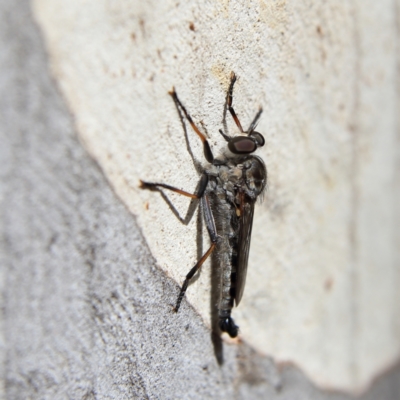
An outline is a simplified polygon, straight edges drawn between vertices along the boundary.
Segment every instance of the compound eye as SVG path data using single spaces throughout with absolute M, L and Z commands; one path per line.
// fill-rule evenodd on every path
M 231 139 L 228 144 L 228 147 L 231 152 L 235 154 L 248 154 L 253 152 L 257 149 L 257 145 L 255 139 L 251 137 L 242 136 L 238 136 Z
M 264 136 L 259 133 L 255 131 L 254 131 L 249 135 L 255 139 L 257 146 L 258 146 L 262 147 L 265 143 Z

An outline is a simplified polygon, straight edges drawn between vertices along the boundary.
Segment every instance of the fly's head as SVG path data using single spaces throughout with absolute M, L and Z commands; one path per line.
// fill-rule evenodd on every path
M 251 128 L 245 135 L 237 136 L 232 137 L 224 134 L 222 130 L 219 131 L 224 138 L 228 143 L 227 145 L 230 152 L 236 155 L 248 155 L 254 152 L 265 144 L 265 140 L 262 134 L 258 132 Z
M 238 136 L 231 138 L 228 143 L 228 147 L 230 151 L 234 154 L 243 155 L 252 153 L 257 150 L 258 147 L 262 147 L 265 142 L 264 137 L 258 132 L 254 131 L 247 136 Z

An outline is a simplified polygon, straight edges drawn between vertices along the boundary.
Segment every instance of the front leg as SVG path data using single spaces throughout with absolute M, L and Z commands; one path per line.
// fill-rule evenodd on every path
M 237 79 L 235 74 L 232 70 L 230 79 L 231 79 L 230 85 L 228 91 L 227 97 L 227 101 L 226 101 L 229 112 L 230 112 L 233 119 L 241 133 L 244 133 L 242 126 L 236 114 L 232 104 L 233 104 L 233 91 L 234 85 Z

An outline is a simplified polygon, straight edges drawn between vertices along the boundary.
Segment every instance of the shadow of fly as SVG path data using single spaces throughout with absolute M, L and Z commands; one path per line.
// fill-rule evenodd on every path
M 237 336 L 238 328 L 231 316 L 231 311 L 234 305 L 238 306 L 243 294 L 246 277 L 255 203 L 259 195 L 263 194 L 267 181 L 267 171 L 264 163 L 260 157 L 251 154 L 265 143 L 264 137 L 255 130 L 263 109 L 259 109 L 248 129 L 244 131 L 233 107 L 233 90 L 237 75 L 231 72 L 230 84 L 226 99 L 226 106 L 239 130 L 241 135 L 232 137 L 220 130 L 218 130 L 227 143 L 227 147 L 218 158 L 215 158 L 205 135 L 200 131 L 179 99 L 174 89 L 169 93 L 190 124 L 192 128 L 202 142 L 205 158 L 210 165 L 203 170 L 196 193 L 192 194 L 167 184 L 141 181 L 139 186 L 144 189 L 157 189 L 164 188 L 193 199 L 199 199 L 203 216 L 211 242 L 210 247 L 188 273 L 178 296 L 174 310 L 178 311 L 190 281 L 199 270 L 204 262 L 213 252 L 217 252 L 217 258 L 221 269 L 220 296 L 218 306 L 218 324 L 221 331 L 226 332 L 233 338 Z

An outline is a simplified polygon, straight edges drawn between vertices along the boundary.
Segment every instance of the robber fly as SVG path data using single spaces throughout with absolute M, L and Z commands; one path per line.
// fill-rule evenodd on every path
M 242 135 L 232 137 L 220 130 L 218 130 L 227 143 L 227 148 L 219 158 L 215 158 L 205 135 L 200 131 L 179 99 L 174 89 L 169 93 L 203 143 L 204 155 L 210 166 L 203 171 L 196 193 L 192 194 L 166 184 L 140 181 L 142 189 L 155 189 L 164 188 L 193 199 L 199 199 L 203 216 L 211 242 L 210 247 L 188 273 L 178 296 L 174 311 L 178 311 L 190 281 L 205 261 L 214 251 L 218 253 L 218 260 L 221 270 L 220 295 L 218 307 L 218 322 L 220 330 L 229 334 L 232 338 L 237 336 L 239 329 L 231 317 L 231 309 L 239 304 L 243 294 L 246 277 L 253 219 L 255 203 L 258 197 L 265 189 L 267 181 L 267 170 L 262 159 L 251 154 L 265 143 L 263 136 L 255 130 L 262 111 L 261 107 L 245 132 L 232 106 L 233 100 L 233 90 L 237 75 L 231 72 L 230 84 L 226 99 L 226 106 Z

